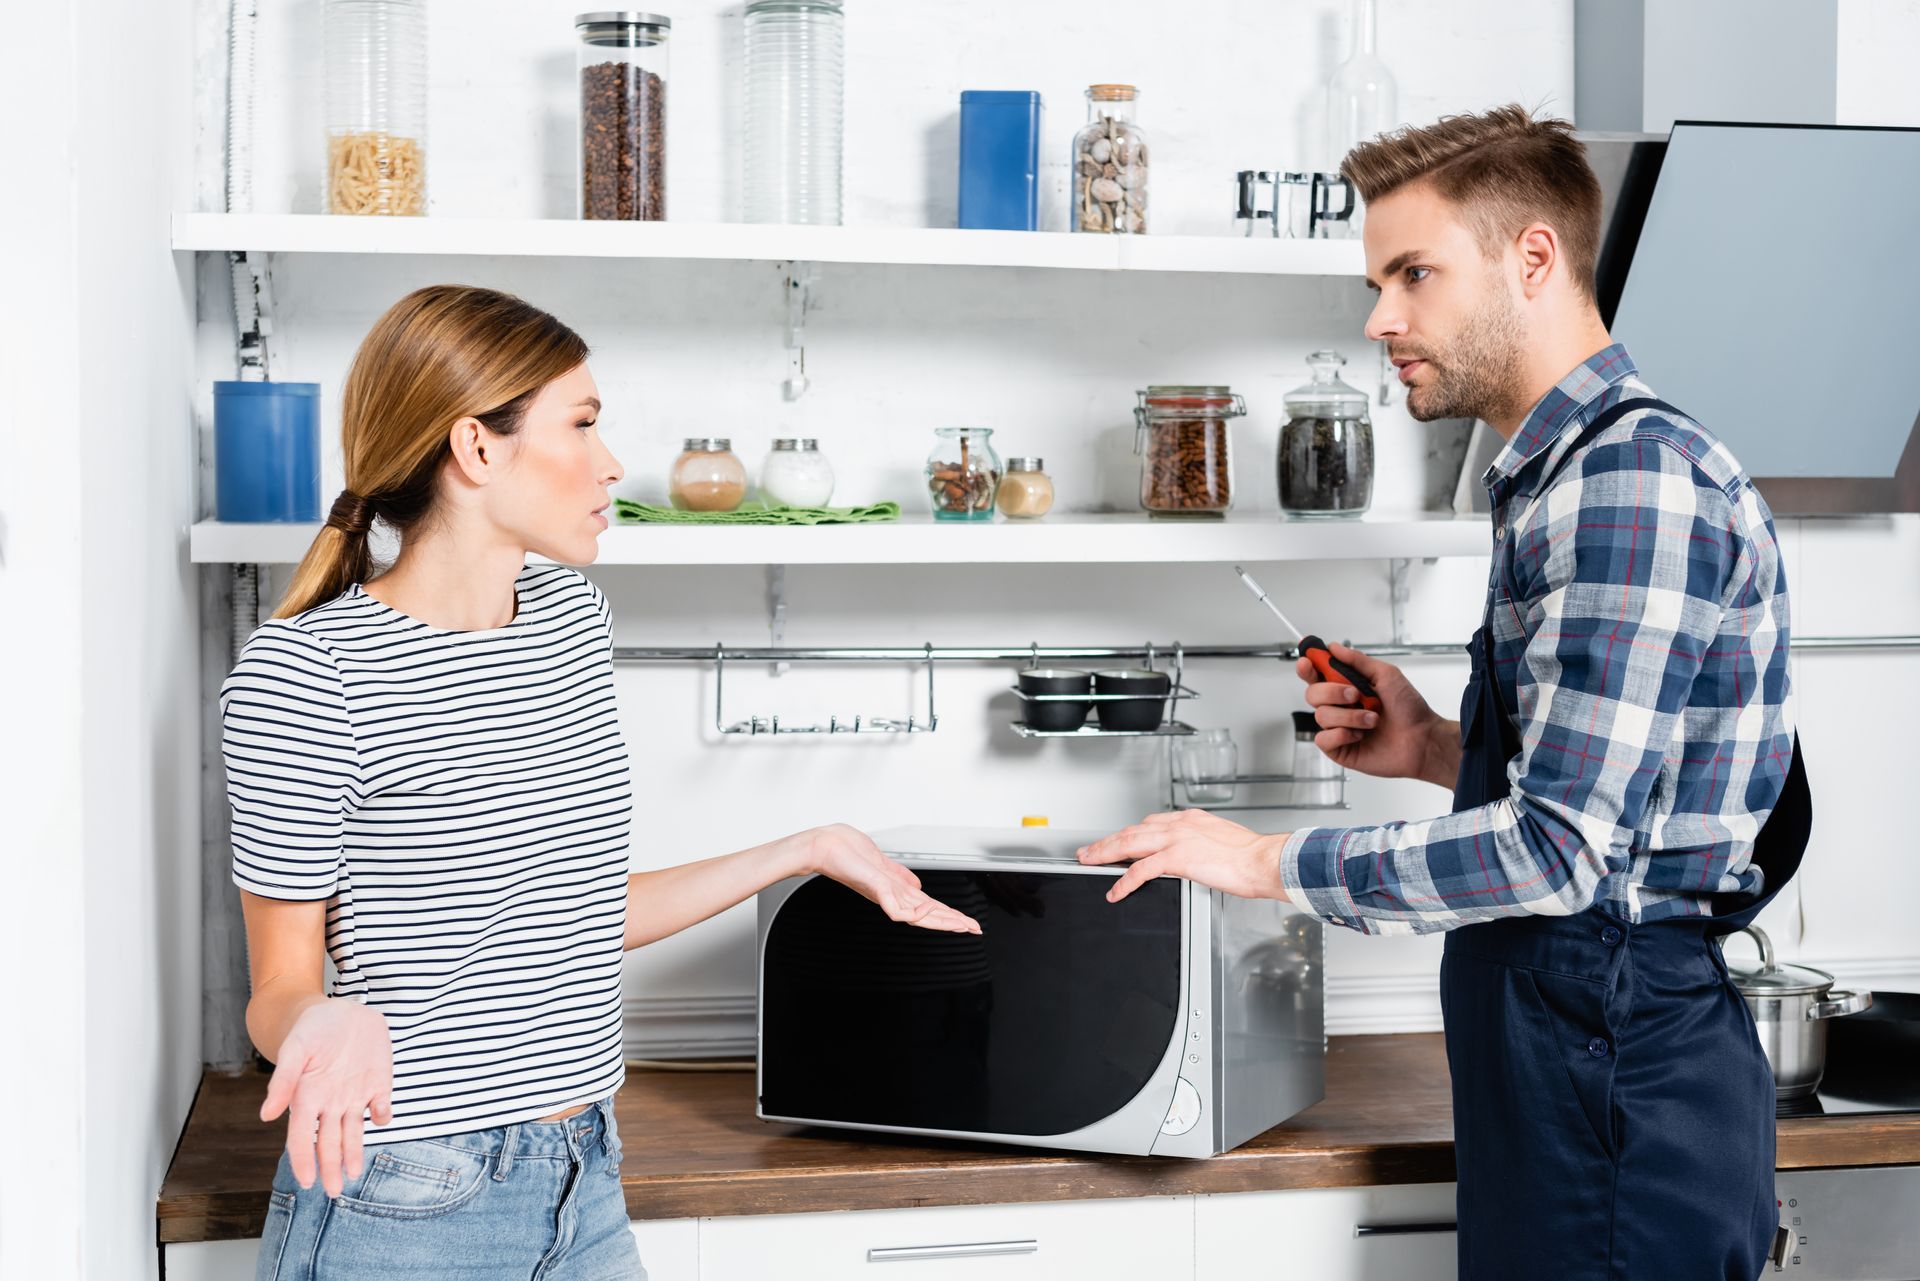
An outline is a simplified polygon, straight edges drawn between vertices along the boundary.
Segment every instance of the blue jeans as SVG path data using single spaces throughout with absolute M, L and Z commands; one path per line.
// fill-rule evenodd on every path
M 276 1173 L 256 1273 L 258 1281 L 335 1281 L 403 1277 L 418 1281 L 520 1278 L 560 1281 L 646 1281 L 632 1235 L 619 1178 L 621 1150 L 610 1098 L 567 1120 L 527 1123 L 369 1148 L 361 1176 L 347 1181 L 339 1198 L 329 1198 L 320 1184 L 300 1189 L 284 1153 Z

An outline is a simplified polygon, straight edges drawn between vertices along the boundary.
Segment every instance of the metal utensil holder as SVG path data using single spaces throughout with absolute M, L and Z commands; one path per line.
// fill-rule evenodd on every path
M 904 720 L 890 717 L 867 718 L 857 714 L 847 723 L 832 715 L 824 725 L 818 723 L 802 725 L 783 724 L 778 714 L 763 717 L 754 715 L 743 721 L 727 722 L 724 710 L 724 677 L 727 658 L 724 645 L 716 645 L 712 653 L 715 670 L 715 728 L 720 734 L 749 736 L 871 734 L 911 734 L 937 730 L 938 719 L 935 707 L 935 653 L 931 644 L 927 644 L 919 661 L 925 662 L 928 714 L 924 721 L 910 713 Z

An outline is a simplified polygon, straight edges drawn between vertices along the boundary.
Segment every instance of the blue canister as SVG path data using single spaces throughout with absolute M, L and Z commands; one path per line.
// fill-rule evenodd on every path
M 320 519 L 319 383 L 218 381 L 214 383 L 216 518 L 224 522 L 312 522 Z
M 969 90 L 961 94 L 959 158 L 958 227 L 1036 231 L 1038 224 L 1039 149 L 1041 96 L 1038 92 Z

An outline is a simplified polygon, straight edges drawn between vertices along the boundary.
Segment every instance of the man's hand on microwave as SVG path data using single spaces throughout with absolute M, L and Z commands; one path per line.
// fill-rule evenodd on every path
M 1103 838 L 1077 851 L 1082 864 L 1102 865 L 1133 861 L 1106 894 L 1109 902 L 1119 902 L 1147 881 L 1163 876 L 1177 876 L 1243 898 L 1287 898 L 1279 872 L 1279 855 L 1290 834 L 1262 834 L 1201 809 L 1152 814 L 1139 823 Z

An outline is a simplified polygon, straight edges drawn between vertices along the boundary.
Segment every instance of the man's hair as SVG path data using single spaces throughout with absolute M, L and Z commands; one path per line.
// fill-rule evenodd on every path
M 1440 195 L 1458 207 L 1486 253 L 1495 256 L 1529 224 L 1542 221 L 1556 230 L 1571 279 L 1588 300 L 1594 299 L 1602 197 L 1599 184 L 1569 121 L 1537 118 L 1516 103 L 1479 113 L 1445 116 L 1432 125 L 1398 129 L 1356 146 L 1342 161 L 1341 170 L 1368 203 L 1414 182 L 1430 182 Z

